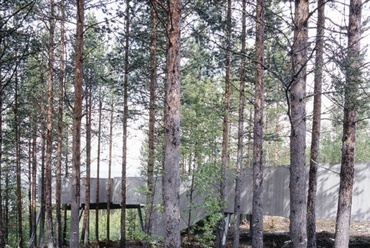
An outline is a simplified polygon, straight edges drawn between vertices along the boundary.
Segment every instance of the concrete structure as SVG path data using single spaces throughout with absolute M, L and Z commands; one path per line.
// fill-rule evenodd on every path
M 264 211 L 265 215 L 269 215 L 289 217 L 289 167 L 264 167 Z M 318 171 L 318 182 L 316 212 L 317 219 L 325 219 L 336 220 L 338 198 L 340 165 L 336 165 L 320 164 Z M 355 166 L 355 173 L 352 206 L 352 221 L 370 221 L 370 201 L 366 198 L 370 196 L 370 163 L 357 163 Z M 243 171 L 241 202 L 241 208 L 244 213 L 251 213 L 252 209 L 252 170 Z M 234 190 L 233 183 L 229 182 L 228 187 L 228 206 L 225 212 L 233 212 L 233 208 Z M 307 178 L 308 176 L 308 168 L 307 170 Z M 227 178 L 232 178 L 232 175 Z
M 289 167 L 264 167 L 264 214 L 268 215 L 289 217 Z M 330 165 L 324 164 L 319 166 L 318 175 L 318 185 L 316 215 L 317 219 L 328 219 L 335 220 L 336 216 L 339 182 L 340 165 Z M 355 180 L 353 194 L 352 221 L 370 221 L 370 201 L 366 198 L 370 196 L 370 164 L 364 163 L 359 163 L 355 165 Z M 191 185 L 189 181 L 181 184 L 181 228 L 186 228 L 189 221 L 189 215 L 191 212 L 190 225 L 191 225 L 205 217 L 207 211 L 203 195 L 195 187 L 194 191 L 190 191 Z M 145 191 L 143 188 L 146 184 L 144 179 L 139 177 L 127 177 L 127 197 L 126 201 L 128 206 L 135 206 L 139 208 L 145 204 Z M 244 214 L 251 214 L 252 210 L 252 169 L 245 169 L 242 173 L 241 209 Z M 227 174 L 226 193 L 227 197 L 224 211 L 227 213 L 232 213 L 234 208 L 234 172 L 230 169 Z M 121 182 L 120 178 L 113 178 L 112 181 L 111 203 L 115 206 L 119 206 L 121 202 Z M 71 201 L 70 189 L 71 185 L 69 179 L 64 182 L 62 197 L 62 204 L 69 206 Z M 162 236 L 164 231 L 157 226 L 164 226 L 163 214 L 158 213 L 154 216 L 153 225 L 155 228 L 156 234 Z M 100 195 L 99 204 L 106 205 L 107 197 L 107 190 L 106 192 L 107 179 L 100 179 Z M 161 179 L 157 177 L 155 191 L 155 204 L 162 204 L 162 186 Z M 96 204 L 96 179 L 91 179 L 90 204 Z M 207 193 L 216 197 L 218 193 L 217 187 L 210 185 Z M 84 180 L 82 180 L 81 191 L 81 200 L 82 204 L 85 194 L 85 189 Z M 190 196 L 192 199 L 193 207 L 189 208 Z M 192 196 L 188 193 L 193 192 Z

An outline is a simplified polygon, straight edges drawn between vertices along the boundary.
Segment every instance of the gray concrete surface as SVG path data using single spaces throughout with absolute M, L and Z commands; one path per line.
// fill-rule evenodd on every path
M 268 215 L 289 217 L 289 167 L 277 166 L 279 167 L 264 167 L 264 214 Z M 316 215 L 318 219 L 328 219 L 335 220 L 336 216 L 339 184 L 339 179 L 340 165 L 336 165 L 320 164 L 318 172 L 318 186 Z M 357 163 L 355 166 L 355 180 L 353 194 L 352 221 L 370 221 L 370 163 Z M 181 228 L 186 228 L 188 224 L 190 214 L 190 223 L 191 225 L 205 217 L 207 213 L 207 208 L 203 193 L 196 188 L 190 191 L 190 181 L 183 181 L 181 185 L 181 195 L 180 199 L 181 217 Z M 145 180 L 140 177 L 127 177 L 127 196 L 126 200 L 127 204 L 145 204 Z M 241 208 L 243 213 L 248 214 L 252 213 L 252 171 L 250 168 L 242 171 L 241 182 L 242 180 L 241 203 Z M 233 213 L 234 205 L 234 179 L 234 170 L 228 170 L 226 178 L 226 203 L 225 212 Z M 117 204 L 121 204 L 121 181 L 119 177 L 111 179 L 112 185 L 112 203 Z M 70 189 L 71 185 L 71 181 L 67 179 L 63 183 L 62 204 L 70 205 L 71 200 Z M 154 204 L 162 205 L 162 187 L 161 178 L 156 178 L 155 197 Z M 100 203 L 107 201 L 107 179 L 100 179 Z M 91 179 L 90 203 L 96 203 L 96 178 Z M 153 226 L 164 226 L 163 214 L 158 210 L 154 217 Z M 218 188 L 213 185 L 208 188 L 206 192 L 208 196 L 217 198 Z M 81 202 L 85 196 L 85 179 L 81 179 Z M 163 231 L 156 228 L 156 234 L 161 235 Z M 192 198 L 192 204 L 189 203 Z

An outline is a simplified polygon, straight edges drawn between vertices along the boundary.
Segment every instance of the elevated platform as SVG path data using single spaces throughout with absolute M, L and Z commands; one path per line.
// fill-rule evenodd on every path
M 264 188 L 264 214 L 278 216 L 289 217 L 289 167 L 277 166 L 279 167 L 264 167 L 264 180 L 263 184 Z M 336 165 L 320 164 L 318 172 L 318 177 L 316 219 L 328 219 L 335 220 L 336 216 L 338 198 L 340 165 Z M 355 174 L 353 195 L 352 216 L 352 221 L 370 221 L 370 202 L 368 199 L 370 192 L 369 182 L 370 178 L 370 164 L 366 163 L 359 163 L 355 165 Z M 191 225 L 205 217 L 206 211 L 204 195 L 196 188 L 194 188 L 190 197 L 190 181 L 184 181 L 181 185 L 181 196 L 180 200 L 181 216 L 181 228 L 186 228 L 189 224 Z M 145 202 L 145 188 L 146 184 L 145 179 L 138 177 L 127 177 L 127 208 L 133 207 L 144 206 Z M 241 176 L 241 209 L 243 214 L 251 214 L 252 210 L 252 170 L 249 168 L 242 171 Z M 97 178 L 92 178 L 90 192 L 90 208 L 94 208 L 97 204 L 102 208 L 106 207 L 107 203 L 107 179 L 100 179 L 99 184 L 99 202 L 96 201 Z M 226 205 L 224 212 L 229 213 L 233 213 L 234 207 L 235 177 L 234 179 L 235 171 L 229 170 L 226 176 Z M 111 181 L 111 207 L 120 207 L 121 199 L 121 178 L 113 178 Z M 69 207 L 71 200 L 71 183 L 68 179 L 63 182 L 62 204 Z M 157 212 L 153 218 L 156 234 L 162 236 L 164 232 L 163 228 L 157 228 L 164 226 L 164 221 L 163 214 Z M 161 178 L 157 177 L 155 187 L 154 204 L 162 205 L 162 187 Z M 216 196 L 219 191 L 218 187 L 210 184 L 206 194 Z M 82 204 L 85 196 L 85 180 L 81 179 L 81 200 Z M 307 170 L 307 180 L 308 178 L 308 168 Z M 191 197 L 192 203 L 190 204 Z

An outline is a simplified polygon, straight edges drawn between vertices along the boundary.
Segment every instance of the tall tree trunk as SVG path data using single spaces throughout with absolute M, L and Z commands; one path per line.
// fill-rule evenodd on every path
M 28 139 L 28 173 L 27 177 L 28 195 L 28 221 L 29 235 L 28 237 L 30 241 L 32 238 L 32 220 L 33 216 L 32 209 L 32 138 L 31 135 Z M 32 132 L 31 123 L 31 125 L 28 126 L 29 130 Z M 1 201 L 0 203 L 1 205 Z
M 3 231 L 4 245 L 8 243 L 9 237 L 9 205 L 10 205 L 9 201 L 10 197 L 9 192 L 9 185 L 10 181 L 9 174 L 9 169 L 7 168 L 5 172 L 5 189 L 4 215 L 4 229 Z
M 188 203 L 190 206 L 194 204 L 193 200 L 195 188 L 196 187 L 195 182 L 195 173 L 190 174 L 189 172 L 189 175 L 191 175 L 191 181 L 190 188 L 187 194 L 188 194 L 188 199 L 189 197 Z M 191 223 L 192 217 L 192 208 L 190 207 L 188 211 L 188 217 L 186 225 L 187 225 L 187 236 L 188 242 L 191 242 L 192 236 L 191 238 L 192 221 Z M 192 165 L 194 169 L 195 167 L 196 169 L 196 155 L 194 155 L 194 160 L 189 159 L 189 169 Z M 192 153 L 190 153 L 190 158 L 192 155 Z M 191 164 L 193 161 L 193 165 Z
M 272 131 L 268 129 L 271 128 L 270 125 L 271 118 L 269 118 L 269 111 L 270 107 L 269 104 L 266 104 L 266 106 L 264 106 L 264 112 L 268 114 L 264 115 L 264 119 L 263 123 L 265 130 L 268 133 Z M 264 155 L 263 153 L 264 158 L 262 158 L 262 161 L 264 161 L 266 165 L 269 164 L 270 164 L 270 148 L 269 144 L 272 142 L 268 142 L 266 146 L 265 145 Z
M 44 242 L 45 224 L 45 170 L 45 160 L 46 142 L 45 115 L 45 105 L 43 101 L 41 103 L 41 130 L 42 128 L 41 135 L 41 166 L 40 170 L 41 174 L 41 197 L 40 202 L 41 200 L 40 209 L 40 218 L 39 237 L 39 243 L 41 246 Z M 42 77 L 41 78 L 43 81 Z
M 107 193 L 107 214 L 106 233 L 106 240 L 110 240 L 110 216 L 111 190 L 111 174 L 112 160 L 113 140 L 113 129 L 114 113 L 114 109 L 113 96 L 111 96 L 110 103 L 110 112 L 109 131 L 109 144 L 108 171 Z
M 179 167 L 180 155 L 180 39 L 181 13 L 182 5 L 181 0 L 169 0 L 167 8 L 168 12 L 167 27 L 168 42 L 167 53 L 166 76 L 165 123 L 165 144 L 164 183 L 164 194 L 165 224 L 165 247 L 181 247 L 180 226 L 180 201 L 179 197 L 180 185 Z
M 294 247 L 307 247 L 306 216 L 306 176 L 305 172 L 306 162 L 306 152 L 305 154 L 306 145 L 306 75 L 308 27 L 308 21 L 309 5 L 308 0 L 297 0 L 295 3 L 294 30 L 293 51 L 292 59 L 293 71 L 293 76 L 291 84 L 289 88 L 290 92 L 289 115 L 291 124 L 290 145 L 290 237 Z
M 315 71 L 314 82 L 314 92 L 313 115 L 312 128 L 311 149 L 310 158 L 309 181 L 307 205 L 307 235 L 308 241 L 307 246 L 310 248 L 317 248 L 316 237 L 316 217 L 315 213 L 316 209 L 317 177 L 317 175 L 320 141 L 321 113 L 321 105 L 323 61 L 324 43 L 325 17 L 325 4 L 324 0 L 318 0 L 318 18 L 317 23 L 316 46 Z
M 89 225 L 90 203 L 90 185 L 91 163 L 91 120 L 92 90 L 92 86 L 90 82 L 85 88 L 85 102 L 86 114 L 85 118 L 86 122 L 86 171 L 85 194 L 85 196 L 84 203 L 85 201 L 84 211 L 83 228 L 82 226 L 81 242 L 87 246 L 89 243 Z
M 31 183 L 32 181 L 32 190 L 31 205 L 32 218 L 31 222 L 32 222 L 31 228 L 33 236 L 33 239 L 31 243 L 33 247 L 36 247 L 37 241 L 37 193 L 37 161 L 37 146 L 38 124 L 36 119 L 36 115 L 35 114 L 33 118 L 32 137 L 32 172 L 31 174 L 32 178 Z
M 98 138 L 97 157 L 97 176 L 96 195 L 96 203 L 100 203 L 100 197 L 99 193 L 100 189 L 100 166 L 101 146 L 101 137 L 102 117 L 102 96 L 101 87 L 99 87 L 99 108 L 98 127 Z M 99 204 L 96 204 L 95 215 L 95 235 L 96 241 L 99 241 Z
M 81 144 L 81 130 L 82 108 L 82 99 L 83 67 L 83 36 L 84 14 L 84 0 L 77 0 L 77 17 L 75 63 L 75 77 L 74 96 L 73 127 L 72 173 L 72 189 L 71 193 L 72 195 L 71 208 L 70 231 L 70 247 L 79 247 L 79 219 L 80 197 L 80 186 Z
M 227 0 L 227 4 L 226 13 L 227 13 L 226 20 L 227 25 L 226 30 L 226 44 L 225 67 L 225 75 L 224 98 L 224 107 L 222 131 L 222 140 L 221 163 L 220 188 L 220 202 L 223 204 L 225 200 L 225 193 L 226 169 L 228 168 L 229 156 L 228 150 L 229 138 L 229 122 L 230 88 L 230 69 L 231 57 L 230 53 L 231 43 L 231 8 L 231 0 Z M 223 229 L 220 227 L 216 235 L 216 247 L 222 247 L 222 237 Z M 223 223 L 221 223 L 221 227 L 224 227 Z
M 16 196 L 17 202 L 16 200 L 17 212 L 17 219 L 18 217 L 17 225 L 18 233 L 17 231 L 18 238 L 17 236 L 18 240 L 17 243 L 19 247 L 23 247 L 23 229 L 22 206 L 22 195 L 21 172 L 21 166 L 20 155 L 21 157 L 20 150 L 20 134 L 18 116 L 18 77 L 17 72 L 16 70 L 15 81 L 15 86 L 14 109 L 14 126 L 15 148 L 16 170 Z
M 3 191 L 2 187 L 3 173 L 3 169 L 2 156 L 3 150 L 2 152 L 3 146 L 3 142 L 2 125 L 3 121 L 2 119 L 3 99 L 3 95 L 4 91 L 3 87 L 2 78 L 0 75 L 0 244 L 0 248 L 3 248 L 5 244 L 4 243 L 4 238 L 3 227 L 4 229 L 3 220 Z M 1 59 L 0 61 L 0 74 L 1 76 L 2 75 L 1 68 Z
M 52 163 L 53 141 L 53 108 L 54 110 L 53 101 L 53 81 L 54 67 L 53 69 L 54 61 L 54 44 L 55 22 L 55 5 L 54 0 L 50 0 L 50 7 L 51 13 L 49 17 L 49 29 L 48 66 L 47 84 L 48 98 L 47 116 L 46 131 L 46 141 L 45 174 L 45 209 L 47 229 L 47 246 L 50 248 L 54 247 L 54 241 L 52 213 Z
M 276 103 L 275 124 L 275 134 L 278 135 L 280 131 L 280 116 L 279 105 L 280 104 Z M 279 142 L 275 142 L 274 151 L 274 166 L 277 166 L 279 162 L 279 155 L 280 147 Z
M 65 42 L 64 38 L 65 34 L 65 29 L 64 25 L 65 19 L 65 5 L 64 0 L 61 0 L 60 5 L 61 18 L 60 29 L 61 34 L 59 48 L 60 46 L 60 53 L 59 76 L 59 84 L 58 117 L 58 129 L 57 152 L 57 157 L 56 180 L 56 246 L 61 248 L 62 244 L 62 232 L 61 209 L 61 189 L 62 159 L 63 137 L 63 118 L 64 88 L 65 58 L 64 60 L 65 52 Z
M 122 143 L 123 141 L 122 154 L 122 165 L 121 194 L 122 199 L 121 202 L 121 230 L 120 247 L 126 247 L 126 178 L 127 156 L 127 125 L 129 112 L 128 109 L 128 76 L 129 72 L 128 68 L 129 64 L 129 43 L 130 35 L 129 37 L 130 25 L 130 0 L 127 0 L 126 5 L 126 16 L 125 35 L 126 33 L 125 42 L 125 46 L 124 69 L 124 87 L 123 91 L 124 95 L 123 94 L 124 99 L 123 120 L 123 137 Z
M 249 169 L 250 168 L 254 165 L 252 165 L 253 161 L 253 131 L 250 129 L 248 129 L 248 133 L 247 150 L 247 158 L 246 165 Z M 248 123 L 253 123 L 254 121 L 254 106 L 250 106 L 249 113 L 249 118 Z
M 237 159 L 237 163 L 235 181 L 235 189 L 234 212 L 235 219 L 234 222 L 234 227 L 233 248 L 239 248 L 240 230 L 240 221 L 241 211 L 240 207 L 241 189 L 241 184 L 240 177 L 243 161 L 243 151 L 244 121 L 245 93 L 245 57 L 244 55 L 246 51 L 246 41 L 245 37 L 246 31 L 246 0 L 242 0 L 242 21 L 241 56 L 240 74 L 239 99 L 239 107 L 238 140 Z
M 156 75 L 157 71 L 156 62 L 156 43 L 157 35 L 156 30 L 157 26 L 156 9 L 156 5 L 155 1 L 151 1 L 151 23 L 150 46 L 150 95 L 149 118 L 149 135 L 148 139 L 149 147 L 148 161 L 147 176 L 147 184 L 146 215 L 145 230 L 148 235 L 151 235 L 152 232 L 151 227 L 151 222 L 153 209 L 154 181 L 155 152 L 155 123 L 156 101 Z
M 225 177 L 226 169 L 228 166 L 228 152 L 229 130 L 229 116 L 230 94 L 230 66 L 231 60 L 230 56 L 231 38 L 231 0 L 227 0 L 227 15 L 226 19 L 227 23 L 226 36 L 226 46 L 225 71 L 225 78 L 224 101 L 224 110 L 223 121 L 222 144 L 222 155 L 221 153 L 222 158 L 221 173 L 220 194 L 220 198 L 222 202 L 225 200 Z
M 361 82 L 361 54 L 360 56 L 361 47 L 360 43 L 361 37 L 361 24 L 362 0 L 351 0 L 349 8 L 348 41 L 348 46 L 346 64 L 345 102 L 344 107 L 343 134 L 342 143 L 342 154 L 340 178 L 340 183 L 337 216 L 335 239 L 334 247 L 341 248 L 348 247 L 349 243 L 349 236 L 351 216 L 352 196 L 354 173 L 354 158 L 355 154 L 357 114 L 359 105 L 358 97 L 360 93 L 358 89 Z
M 65 205 L 63 208 L 64 211 L 63 216 L 64 221 L 63 232 L 63 242 L 62 240 L 63 245 L 66 245 L 67 241 L 67 208 Z M 69 150 L 69 146 L 65 146 L 65 163 L 64 178 L 67 178 L 69 174 L 69 170 L 68 166 L 70 162 L 69 161 L 69 154 L 70 154 Z M 66 135 L 66 144 L 69 144 L 69 135 Z
M 254 120 L 254 128 L 253 135 L 254 133 L 253 154 L 253 191 L 252 214 L 252 243 L 253 247 L 263 247 L 263 172 L 262 168 L 263 154 L 263 119 L 264 111 L 263 113 L 264 97 L 264 26 L 264 0 L 257 0 L 256 13 L 256 63 L 255 86 Z

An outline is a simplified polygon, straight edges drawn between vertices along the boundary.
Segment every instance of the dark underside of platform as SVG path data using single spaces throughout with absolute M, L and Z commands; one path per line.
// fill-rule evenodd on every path
M 107 209 L 108 207 L 108 203 L 90 203 L 89 205 L 89 209 Z M 142 204 L 126 204 L 126 209 L 137 209 L 142 208 L 145 206 Z M 122 208 L 120 204 L 118 204 L 110 203 L 109 206 L 110 209 L 120 209 Z M 65 204 L 62 206 L 68 210 L 72 209 L 71 208 L 71 205 L 67 204 Z M 85 209 L 85 205 L 83 202 L 81 205 L 81 209 Z

